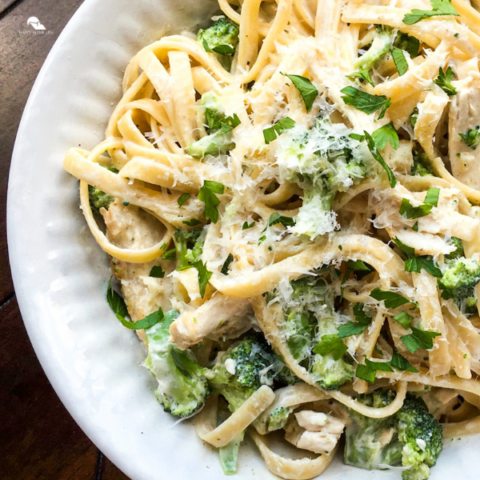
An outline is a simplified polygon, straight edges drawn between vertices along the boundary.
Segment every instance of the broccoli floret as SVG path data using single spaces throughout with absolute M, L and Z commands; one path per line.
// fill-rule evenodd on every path
M 238 409 L 261 385 L 278 386 L 282 384 L 282 379 L 279 375 L 286 367 L 262 337 L 251 335 L 233 344 L 221 357 L 218 362 L 207 374 L 213 389 L 225 397 L 232 412 Z
M 414 151 L 413 154 L 413 164 L 411 174 L 417 176 L 422 176 L 435 175 L 431 164 L 427 156 L 424 152 L 420 152 Z
M 437 420 L 429 413 L 425 403 L 419 396 L 407 396 L 403 406 L 396 415 L 398 435 L 399 439 L 403 446 L 402 451 L 402 465 L 411 467 L 402 474 L 403 480 L 415 480 L 428 478 L 429 474 L 429 467 L 435 466 L 438 457 L 443 447 L 442 443 L 443 431 L 441 426 Z
M 215 53 L 221 64 L 228 70 L 230 70 L 231 64 L 231 59 L 234 54 L 239 41 L 239 26 L 231 20 L 227 18 L 220 18 L 214 22 L 212 26 L 204 30 L 200 29 L 197 35 L 197 41 L 201 43 L 205 48 L 208 51 Z
M 282 332 L 285 337 L 287 345 L 293 357 L 310 372 L 323 389 L 337 389 L 353 378 L 353 366 L 342 357 L 335 359 L 332 353 L 322 355 L 313 353 L 313 349 L 324 335 L 334 335 L 338 333 L 337 324 L 337 314 L 334 308 L 334 292 L 324 276 L 314 277 L 305 277 L 294 280 L 290 284 L 292 291 L 289 299 L 285 301 L 278 297 L 283 307 L 285 321 L 282 327 Z M 271 295 L 274 299 L 277 292 L 275 291 Z
M 267 426 L 268 432 L 276 431 L 283 428 L 286 424 L 291 413 L 292 413 L 293 409 L 289 407 L 275 407 L 269 415 L 267 421 Z
M 373 41 L 368 51 L 359 58 L 354 64 L 355 68 L 362 68 L 366 70 L 370 70 L 390 51 L 394 37 L 390 28 L 381 26 L 376 28 Z
M 445 261 L 448 263 L 457 259 L 461 257 L 464 257 L 464 252 L 463 245 L 461 239 L 460 239 L 456 237 L 452 237 L 451 239 L 451 243 L 455 246 L 455 250 L 447 255 L 445 257 Z
M 91 209 L 94 214 L 99 214 L 101 208 L 105 208 L 107 211 L 110 206 L 115 200 L 115 198 L 99 189 L 89 185 L 89 198 Z
M 480 265 L 476 260 L 463 257 L 459 257 L 448 265 L 442 276 L 438 281 L 439 286 L 442 291 L 442 298 L 447 299 L 453 299 L 462 311 L 466 313 L 474 313 L 476 304 L 475 287 L 480 280 Z
M 328 390 L 334 390 L 338 389 L 346 383 L 353 380 L 353 366 L 342 357 L 336 361 L 332 352 L 326 355 L 316 354 L 313 359 L 312 374 L 323 389 Z M 338 330 L 335 324 L 334 316 L 325 315 L 318 321 L 317 334 L 317 338 L 321 339 L 325 335 L 330 335 L 337 334 Z
M 342 124 L 334 124 L 327 120 L 319 120 L 311 130 L 307 130 L 304 126 L 298 124 L 293 128 L 279 136 L 276 158 L 279 168 L 281 181 L 296 183 L 304 189 L 303 205 L 295 219 L 297 223 L 291 230 L 298 235 L 306 235 L 313 239 L 318 236 L 333 231 L 338 228 L 335 212 L 331 210 L 332 202 L 337 192 L 344 192 L 367 175 L 367 163 L 371 158 L 370 154 L 365 151 L 365 147 L 349 136 L 353 132 Z
M 380 419 L 373 419 L 362 415 L 354 411 L 350 412 L 351 421 L 346 430 L 346 440 L 344 454 L 345 463 L 357 467 L 367 469 L 384 469 L 389 467 L 402 465 L 409 468 L 402 473 L 403 480 L 426 480 L 429 475 L 429 467 L 433 467 L 442 449 L 442 428 L 438 421 L 430 414 L 424 402 L 420 397 L 408 394 L 402 408 L 394 415 Z M 391 403 L 395 395 L 389 390 L 377 390 L 371 394 L 359 396 L 358 400 L 366 405 L 381 408 Z
M 232 140 L 232 136 L 230 132 L 226 133 L 219 131 L 215 133 L 208 135 L 189 145 L 185 149 L 186 153 L 197 159 L 201 159 L 208 155 L 216 156 L 227 153 L 234 148 L 235 145 Z
M 203 251 L 204 240 L 202 237 L 202 230 L 194 230 L 190 231 L 182 230 L 176 230 L 174 237 L 177 254 L 177 270 L 182 270 L 193 267 L 192 264 L 199 260 Z
M 147 340 L 148 354 L 144 364 L 156 378 L 158 382 L 158 387 L 155 392 L 159 403 L 163 405 L 165 411 L 180 417 L 188 417 L 196 413 L 205 403 L 210 393 L 208 382 L 205 376 L 207 369 L 201 367 L 189 350 L 182 351 L 168 341 L 169 335 L 169 327 L 178 315 L 177 311 L 170 311 L 165 314 L 165 319 L 145 331 Z

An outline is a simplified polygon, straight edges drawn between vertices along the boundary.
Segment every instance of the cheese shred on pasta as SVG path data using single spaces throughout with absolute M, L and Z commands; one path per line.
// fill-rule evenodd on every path
M 136 330 L 149 352 L 145 364 L 158 381 L 157 398 L 166 410 L 181 417 L 196 415 L 196 430 L 202 440 L 218 448 L 224 473 L 236 472 L 238 451 L 246 433 L 250 434 L 269 470 L 282 478 L 299 480 L 317 477 L 327 469 L 345 431 L 345 462 L 356 467 L 382 469 L 403 464 L 403 480 L 423 480 L 434 465 L 444 438 L 480 433 L 480 282 L 480 15 L 477 2 L 440 0 L 361 1 L 357 0 L 219 0 L 219 13 L 197 34 L 168 35 L 137 53 L 126 68 L 121 98 L 108 124 L 104 141 L 90 151 L 72 147 L 64 159 L 64 169 L 80 180 L 81 209 L 97 243 L 111 258 L 112 270 L 121 287 L 123 298 L 109 287 L 109 303 L 125 325 Z M 273 431 L 279 431 L 297 453 L 293 456 L 268 444 Z

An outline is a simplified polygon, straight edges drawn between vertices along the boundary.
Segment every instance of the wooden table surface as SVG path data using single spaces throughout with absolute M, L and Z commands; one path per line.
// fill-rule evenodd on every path
M 48 53 L 64 27 L 84 0 L 0 0 L 0 244 L 0 480 L 28 480 L 37 479 L 60 480 L 124 480 L 128 478 L 102 455 L 76 424 L 58 398 L 48 381 L 36 357 L 25 330 L 17 303 L 10 273 L 6 237 L 6 202 L 8 174 L 15 137 L 27 98 L 37 75 Z M 47 35 L 28 35 L 21 32 L 33 28 L 26 23 L 31 16 L 37 17 L 46 28 L 54 33 Z

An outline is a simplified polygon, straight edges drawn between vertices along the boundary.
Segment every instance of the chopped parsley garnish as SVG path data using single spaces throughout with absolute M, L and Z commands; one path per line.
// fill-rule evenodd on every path
M 193 267 L 197 269 L 200 294 L 201 298 L 204 298 L 206 288 L 209 281 L 213 274 L 213 272 L 208 271 L 205 264 L 199 260 L 193 264 Z
M 267 225 L 261 233 L 265 232 L 268 227 L 278 224 L 282 224 L 284 227 L 293 226 L 295 225 L 295 220 L 291 217 L 284 216 L 276 212 L 270 216 Z
M 305 105 L 307 112 L 310 112 L 312 108 L 314 102 L 319 93 L 317 89 L 308 78 L 302 76 L 286 74 L 282 73 L 282 75 L 286 76 L 290 79 L 301 95 Z
M 346 104 L 354 107 L 368 114 L 372 114 L 381 108 L 379 119 L 383 118 L 387 109 L 391 106 L 391 100 L 385 96 L 381 95 L 373 95 L 351 86 L 347 86 L 341 90 L 341 93 L 345 94 L 342 98 Z
M 179 206 L 181 207 L 188 201 L 191 196 L 191 194 L 185 193 L 179 197 L 177 201 Z
M 384 301 L 385 307 L 389 309 L 394 309 L 405 304 L 410 303 L 414 303 L 408 299 L 397 293 L 389 291 L 384 291 L 377 287 L 370 293 L 371 297 L 379 301 Z
M 246 230 L 254 227 L 255 223 L 254 220 L 250 225 L 246 220 L 242 226 L 242 230 Z
M 165 252 L 162 257 L 163 260 L 175 260 L 176 256 L 176 249 L 172 249 Z
M 405 57 L 403 50 L 402 50 L 398 48 L 393 48 L 391 52 L 392 56 L 394 62 L 399 75 L 400 76 L 404 75 L 408 69 L 408 63 Z
M 424 203 L 417 207 L 413 207 L 408 199 L 404 198 L 403 197 L 399 212 L 404 218 L 409 219 L 416 219 L 431 214 L 432 208 L 437 206 L 439 198 L 440 190 L 439 188 L 430 188 L 427 192 Z
M 405 329 L 408 330 L 410 327 L 413 320 L 413 317 L 406 313 L 407 312 L 402 312 L 397 315 L 393 316 L 393 319 L 398 323 Z
M 394 238 L 393 240 L 398 247 L 406 254 L 408 258 L 404 264 L 405 271 L 410 272 L 421 273 L 422 268 L 428 273 L 433 276 L 438 278 L 442 276 L 442 273 L 434 261 L 432 257 L 428 256 L 415 256 L 415 249 L 401 242 L 398 238 Z
M 162 267 L 160 266 L 153 266 L 151 270 L 150 271 L 149 276 L 155 278 L 164 278 L 165 274 L 165 273 Z
M 420 348 L 424 349 L 429 350 L 433 348 L 433 339 L 436 337 L 442 335 L 439 333 L 422 330 L 411 326 L 412 333 L 408 335 L 404 336 L 400 338 L 406 347 L 411 353 L 415 353 Z
M 374 86 L 374 83 L 372 79 L 368 70 L 360 67 L 358 70 L 348 75 L 347 74 L 347 78 L 353 81 L 357 78 L 361 80 L 367 81 L 370 85 Z
M 204 214 L 206 218 L 210 220 L 214 223 L 217 223 L 219 216 L 218 208 L 217 208 L 220 203 L 220 201 L 217 196 L 223 194 L 225 189 L 224 185 L 218 182 L 214 181 L 205 180 L 203 185 L 200 189 L 198 197 L 200 201 L 204 202 L 205 206 Z
M 388 141 L 394 149 L 398 149 L 399 145 L 399 138 L 392 121 L 376 130 L 371 135 L 377 148 L 381 150 L 385 148 Z
M 477 126 L 471 129 L 464 133 L 459 133 L 459 135 L 463 140 L 469 148 L 470 147 L 473 151 L 477 148 L 480 143 L 480 127 L 478 124 Z
M 234 258 L 232 254 L 229 254 L 222 267 L 221 272 L 223 274 L 228 276 L 230 264 L 234 261 Z
M 324 356 L 332 353 L 334 360 L 339 360 L 344 354 L 348 348 L 343 342 L 338 334 L 332 334 L 328 335 L 323 335 L 319 343 L 317 343 L 313 349 L 313 353 Z
M 398 370 L 403 371 L 408 371 L 414 373 L 418 373 L 418 370 L 411 365 L 408 361 L 408 360 L 398 353 L 399 352 L 394 351 L 390 363 L 391 366 Z
M 410 54 L 411 58 L 418 56 L 420 45 L 420 41 L 416 38 L 402 32 L 398 32 L 396 38 L 394 42 L 394 47 L 406 51 Z
M 163 312 L 161 308 L 142 319 L 136 322 L 129 321 L 125 317 L 129 314 L 124 300 L 113 288 L 111 284 L 111 277 L 108 284 L 106 298 L 109 305 L 119 321 L 121 322 L 123 326 L 131 330 L 143 330 L 151 327 L 163 320 L 164 316 Z
M 190 220 L 181 222 L 184 224 L 188 226 L 189 226 L 193 227 L 201 224 L 201 222 L 196 219 L 192 219 Z
M 343 325 L 338 328 L 338 333 L 340 338 L 345 338 L 353 335 L 357 335 L 363 333 L 372 322 L 372 318 L 365 313 L 362 303 L 357 303 L 353 309 L 354 315 L 356 322 L 349 322 Z
M 455 76 L 455 74 L 451 66 L 447 69 L 445 73 L 441 66 L 439 70 L 439 74 L 433 82 L 438 85 L 447 95 L 452 96 L 456 94 L 456 88 L 450 84 Z
M 424 10 L 414 9 L 409 13 L 405 15 L 403 19 L 403 23 L 410 25 L 417 23 L 422 20 L 436 16 L 444 16 L 448 15 L 459 16 L 458 12 L 454 8 L 449 0 L 429 0 L 433 10 Z
M 295 126 L 295 121 L 287 117 L 279 121 L 271 127 L 267 129 L 263 130 L 264 139 L 266 144 L 270 143 L 276 139 L 278 135 L 280 135 L 285 131 L 289 130 Z

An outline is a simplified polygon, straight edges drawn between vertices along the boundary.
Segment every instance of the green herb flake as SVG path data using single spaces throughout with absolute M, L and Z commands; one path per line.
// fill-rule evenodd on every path
M 181 222 L 184 224 L 188 226 L 193 227 L 197 226 L 201 224 L 201 222 L 196 219 L 192 219 L 190 220 Z
M 317 89 L 308 78 L 302 76 L 296 75 L 291 75 L 282 73 L 282 75 L 286 76 L 290 79 L 301 95 L 305 105 L 307 112 L 310 112 L 312 108 L 314 102 L 319 93 Z
M 197 269 L 200 295 L 203 300 L 205 294 L 206 288 L 209 281 L 213 274 L 213 272 L 208 271 L 205 264 L 199 260 L 193 264 L 193 267 Z
M 387 109 L 391 106 L 391 100 L 385 96 L 381 95 L 373 95 L 351 86 L 347 86 L 340 91 L 345 95 L 341 97 L 346 104 L 352 106 L 368 114 L 372 114 L 381 108 L 379 119 L 383 118 Z
M 149 276 L 155 278 L 164 278 L 165 274 L 165 273 L 162 267 L 160 266 L 153 266 L 151 270 L 150 271 Z
M 447 95 L 452 96 L 456 94 L 456 88 L 451 85 L 451 82 L 455 76 L 455 74 L 452 67 L 448 67 L 445 73 L 441 66 L 439 70 L 439 74 L 433 82 L 438 85 Z
M 439 198 L 440 190 L 440 188 L 429 188 L 426 195 L 424 202 L 424 203 L 428 205 L 432 205 L 433 207 L 437 207 Z
M 178 198 L 177 202 L 179 206 L 180 207 L 181 207 L 188 201 L 191 196 L 191 194 L 185 193 Z
M 408 25 L 412 25 L 417 23 L 422 20 L 436 16 L 459 16 L 458 12 L 454 8 L 449 0 L 430 0 L 432 8 L 430 11 L 426 10 L 413 9 L 410 13 L 406 14 L 403 19 L 403 23 Z
M 415 353 L 420 348 L 424 349 L 429 350 L 433 348 L 433 339 L 436 337 L 442 335 L 439 333 L 422 330 L 411 326 L 412 333 L 408 335 L 400 337 L 400 339 L 411 353 Z
M 266 231 L 268 227 L 278 224 L 280 224 L 284 226 L 284 227 L 293 226 L 295 225 L 295 220 L 291 217 L 284 216 L 276 212 L 270 216 L 267 225 L 262 232 L 262 233 Z
M 384 301 L 385 307 L 389 309 L 394 309 L 398 307 L 408 303 L 412 303 L 410 300 L 397 293 L 389 291 L 383 291 L 377 287 L 370 293 L 371 297 L 379 301 Z
M 255 226 L 255 222 L 253 221 L 250 225 L 246 220 L 242 226 L 242 230 L 246 230 L 254 227 Z
M 264 139 L 266 144 L 268 144 L 275 140 L 279 135 L 288 130 L 293 128 L 295 125 L 295 121 L 288 117 L 285 117 L 270 128 L 263 130 Z
M 471 129 L 464 133 L 459 133 L 459 135 L 468 147 L 474 150 L 477 148 L 480 143 L 480 127 L 478 124 L 477 126 Z
M 394 351 L 390 363 L 391 366 L 398 370 L 403 371 L 408 371 L 414 373 L 418 373 L 419 371 L 410 364 L 407 359 L 402 356 L 398 352 Z
M 367 81 L 370 85 L 374 86 L 374 83 L 372 79 L 368 70 L 360 67 L 357 71 L 351 73 L 351 74 L 347 75 L 347 78 L 353 81 L 357 78 L 361 80 Z
M 204 180 L 204 184 L 200 189 L 198 197 L 200 201 L 204 202 L 205 206 L 204 213 L 206 218 L 210 220 L 214 223 L 217 223 L 219 216 L 218 208 L 217 208 L 220 203 L 220 201 L 217 196 L 223 194 L 225 190 L 224 185 L 218 182 L 214 181 Z
M 313 349 L 313 353 L 324 356 L 332 353 L 334 360 L 339 360 L 344 354 L 348 349 L 348 348 L 343 342 L 338 334 L 331 334 L 329 335 L 323 335 L 319 343 L 317 343 Z
M 408 330 L 410 327 L 412 323 L 413 319 L 414 318 L 405 312 L 402 312 L 397 315 L 393 316 L 393 319 L 403 327 L 404 329 Z
M 391 52 L 392 56 L 394 62 L 399 75 L 400 76 L 404 75 L 407 72 L 408 68 L 408 63 L 404 54 L 403 50 L 397 48 L 393 48 Z
M 387 124 L 374 131 L 371 136 L 373 139 L 376 146 L 379 150 L 383 150 L 389 142 L 394 149 L 397 150 L 399 146 L 399 138 L 397 133 L 394 127 L 393 122 Z
M 234 258 L 232 254 L 229 254 L 222 267 L 221 272 L 223 274 L 228 276 L 230 264 L 234 261 Z

